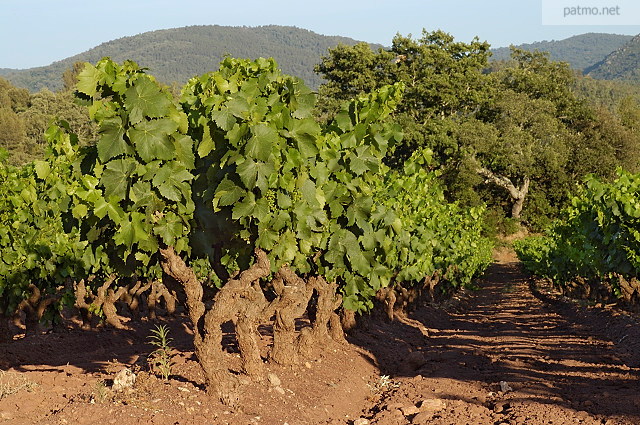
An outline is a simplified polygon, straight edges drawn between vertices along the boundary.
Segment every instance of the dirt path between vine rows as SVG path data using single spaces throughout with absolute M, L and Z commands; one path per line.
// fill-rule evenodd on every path
M 443 424 L 495 425 L 590 424 L 623 425 L 640 424 L 640 322 L 636 315 L 621 312 L 610 306 L 585 307 L 565 299 L 543 283 L 532 284 L 511 250 L 497 253 L 496 260 L 479 283 L 479 290 L 463 293 L 438 306 L 424 306 L 392 322 L 375 318 L 348 337 L 351 344 L 326 347 L 316 359 L 292 368 L 265 365 L 270 378 L 258 383 L 243 381 L 241 407 L 232 410 L 209 397 L 203 390 L 203 377 L 193 353 L 192 336 L 184 318 L 166 319 L 176 349 L 171 380 L 164 382 L 147 372 L 146 358 L 153 348 L 147 339 L 154 324 L 146 321 L 132 323 L 129 330 L 106 329 L 88 332 L 72 327 L 63 332 L 24 337 L 18 333 L 12 343 L 0 345 L 0 425 L 118 424 L 123 425 L 374 425 Z M 133 369 L 138 377 L 134 389 L 116 393 L 110 388 L 111 378 L 124 367 Z M 265 332 L 262 343 L 265 358 L 271 337 Z M 231 340 L 228 349 L 229 360 L 238 357 Z
M 392 324 L 382 333 L 363 333 L 357 337 L 362 345 L 372 350 L 385 373 L 395 376 L 389 390 L 362 417 L 372 424 L 488 424 L 538 425 L 545 424 L 640 424 L 640 328 L 636 317 L 607 308 L 586 308 L 563 298 L 544 283 L 533 284 L 523 272 L 513 252 L 507 250 L 497 255 L 497 262 L 487 271 L 479 291 L 443 310 L 424 308 L 411 315 L 404 326 Z M 420 325 L 425 325 L 430 337 L 419 336 Z M 409 362 L 405 360 L 409 351 L 414 351 Z M 394 355 L 393 346 L 402 347 Z

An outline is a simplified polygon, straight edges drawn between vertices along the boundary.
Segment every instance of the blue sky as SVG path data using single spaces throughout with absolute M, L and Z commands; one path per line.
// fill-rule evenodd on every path
M 361 40 L 389 45 L 395 33 L 420 35 L 423 28 L 430 30 L 441 29 L 452 34 L 459 41 L 470 41 L 475 35 L 496 47 L 545 40 L 557 40 L 588 32 L 602 32 L 634 35 L 640 33 L 640 26 L 542 26 L 542 0 L 439 0 L 323 0 L 319 1 L 263 0 L 220 1 L 180 0 L 111 0 L 107 1 L 77 0 L 0 0 L 0 68 L 25 68 L 45 65 L 87 50 L 103 42 L 152 30 L 204 24 L 259 26 L 271 24 L 292 25 L 328 35 L 342 35 Z M 574 0 L 578 3 L 615 5 L 629 0 Z

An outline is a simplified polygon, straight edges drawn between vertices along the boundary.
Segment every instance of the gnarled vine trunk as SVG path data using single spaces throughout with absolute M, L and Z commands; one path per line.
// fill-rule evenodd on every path
M 177 295 L 173 294 L 161 281 L 155 280 L 150 285 L 150 292 L 147 298 L 147 302 L 149 310 L 149 317 L 153 320 L 157 319 L 158 309 L 158 305 L 161 299 L 164 299 L 167 314 L 173 314 L 176 309 Z
M 302 279 L 284 265 L 278 272 L 272 284 L 278 298 L 274 301 L 275 319 L 273 327 L 274 338 L 273 347 L 270 353 L 270 360 L 281 365 L 294 364 L 298 361 L 299 353 L 299 348 L 296 342 L 297 336 L 295 325 L 296 319 L 304 315 L 314 290 Z
M 22 301 L 18 306 L 18 311 L 23 311 L 25 314 L 26 335 L 31 335 L 37 332 L 40 321 L 44 315 L 45 312 L 48 307 L 59 299 L 59 296 L 55 295 L 50 295 L 43 298 L 41 290 L 35 284 L 30 284 L 29 289 L 31 292 L 30 296 Z
M 122 302 L 126 303 L 132 315 L 138 318 L 140 314 L 140 310 L 141 298 L 142 294 L 151 288 L 152 282 L 150 281 L 145 284 L 144 285 L 143 281 L 137 280 L 132 286 L 126 289 L 126 290 L 120 298 Z
M 264 378 L 264 366 L 259 347 L 260 335 L 258 331 L 260 324 L 273 321 L 274 341 L 268 360 L 285 365 L 297 363 L 301 357 L 307 357 L 314 348 L 326 346 L 329 341 L 345 342 L 340 318 L 335 312 L 343 300 L 336 292 L 338 286 L 334 283 L 328 283 L 320 277 L 301 278 L 286 266 L 281 267 L 271 283 L 276 296 L 271 302 L 267 301 L 260 282 L 271 273 L 270 263 L 265 253 L 257 248 L 255 252 L 255 263 L 246 270 L 232 277 L 214 296 L 212 306 L 207 310 L 203 300 L 204 289 L 194 273 L 171 248 L 161 250 L 162 259 L 161 263 L 165 273 L 183 286 L 186 294 L 187 309 L 193 326 L 195 351 L 205 376 L 208 391 L 217 395 L 225 404 L 235 405 L 239 400 L 238 378 L 230 372 L 226 364 L 222 340 L 222 325 L 227 322 L 234 323 L 242 364 L 242 372 L 258 381 Z M 317 296 L 316 313 L 309 325 L 298 332 L 296 328 L 296 320 L 307 314 L 314 292 Z
M 262 364 L 257 343 L 257 321 L 262 315 L 262 310 L 266 307 L 267 302 L 259 286 L 259 280 L 270 274 L 270 264 L 264 252 L 256 249 L 256 262 L 248 269 L 239 274 L 237 278 L 231 280 L 215 295 L 213 305 L 207 312 L 202 298 L 204 290 L 194 273 L 171 247 L 160 251 L 163 258 L 162 265 L 164 272 L 184 285 L 188 312 L 193 326 L 195 351 L 205 376 L 208 391 L 216 393 L 223 403 L 230 405 L 236 405 L 239 395 L 237 391 L 238 383 L 237 378 L 227 369 L 222 344 L 222 324 L 231 320 L 236 326 L 244 373 L 257 378 L 262 372 Z
M 127 291 L 127 287 L 121 287 L 114 291 L 110 286 L 116 281 L 116 275 L 111 275 L 98 289 L 96 295 L 89 292 L 86 287 L 84 279 L 75 283 L 74 291 L 76 300 L 75 305 L 80 311 L 83 322 L 82 329 L 91 329 L 93 316 L 92 310 L 101 308 L 105 316 L 105 321 L 110 325 L 118 329 L 127 329 L 122 321 L 122 317 L 118 315 L 115 304 Z M 95 277 L 89 277 L 88 282 L 92 281 Z

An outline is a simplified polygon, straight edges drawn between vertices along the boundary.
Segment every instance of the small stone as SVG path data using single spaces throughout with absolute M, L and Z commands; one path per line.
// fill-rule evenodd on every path
M 176 388 L 180 391 L 189 393 L 191 391 L 185 387 L 178 387 Z
M 578 411 L 576 414 L 577 418 L 578 418 L 581 420 L 585 420 L 589 418 L 590 416 L 588 412 L 584 411 Z
M 426 425 L 430 423 L 433 417 L 433 413 L 427 412 L 423 412 L 419 413 L 413 418 L 411 423 L 414 425 Z
M 395 403 L 391 403 L 386 406 L 386 409 L 390 411 L 397 410 L 401 409 L 404 405 L 402 403 L 394 402 Z
M 499 403 L 496 403 L 493 409 L 494 412 L 496 413 L 500 413 L 504 412 L 510 408 L 510 404 L 508 403 L 503 402 Z
M 500 381 L 499 385 L 502 392 L 505 393 L 512 391 L 513 391 L 513 388 L 509 386 L 509 384 L 505 381 Z
M 426 364 L 426 360 L 423 354 L 419 351 L 415 351 L 408 354 L 405 360 L 405 365 L 407 369 L 412 370 L 417 370 L 425 364 Z
M 446 402 L 441 399 L 425 399 L 420 402 L 419 407 L 420 412 L 436 412 L 442 410 L 446 408 Z
M 409 405 L 411 406 L 407 406 L 403 407 L 400 409 L 404 416 L 407 416 L 414 415 L 420 412 L 420 409 L 417 407 L 413 405 Z
M 273 373 L 269 373 L 271 374 L 268 374 L 268 379 L 271 385 L 275 387 L 277 387 L 281 385 L 281 381 L 277 375 Z
M 274 390 L 277 392 L 282 395 L 286 394 L 285 393 L 285 390 L 281 387 L 280 386 L 276 386 L 275 385 Z
M 359 419 L 354 420 L 353 425 L 369 425 L 370 423 L 368 419 L 363 418 L 359 418 Z
M 583 405 L 586 407 L 591 407 L 595 404 L 590 400 L 588 400 L 583 403 Z
M 116 374 L 113 380 L 112 390 L 117 391 L 121 391 L 127 388 L 130 388 L 134 386 L 136 380 L 136 376 L 130 369 L 126 368 Z
M 309 362 L 305 362 L 305 364 L 304 364 L 306 368 L 311 369 L 312 366 L 311 365 Z

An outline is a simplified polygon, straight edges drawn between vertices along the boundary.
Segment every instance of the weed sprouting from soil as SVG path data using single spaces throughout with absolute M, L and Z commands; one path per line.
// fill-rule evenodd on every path
M 0 371 L 0 400 L 23 390 L 30 391 L 35 388 L 36 384 L 30 381 L 22 374 L 16 372 Z
M 94 386 L 94 390 L 91 399 L 91 403 L 101 403 L 105 402 L 108 398 L 110 392 L 105 381 L 101 380 L 96 382 Z
M 394 388 L 398 388 L 399 384 L 393 382 L 388 375 L 381 375 L 377 381 L 371 384 L 367 384 L 372 393 L 376 395 L 380 394 L 388 390 Z
M 148 337 L 151 341 L 149 343 L 158 348 L 149 355 L 148 360 L 149 365 L 152 372 L 161 376 L 166 381 L 168 380 L 171 374 L 174 363 L 173 359 L 174 351 L 173 347 L 171 346 L 172 338 L 169 337 L 169 330 L 165 325 L 160 325 L 151 331 L 152 335 Z

